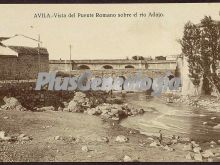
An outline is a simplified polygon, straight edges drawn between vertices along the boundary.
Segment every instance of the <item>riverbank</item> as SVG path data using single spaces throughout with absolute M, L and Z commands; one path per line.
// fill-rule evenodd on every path
M 142 118 L 149 113 L 155 113 L 152 102 L 149 102 L 150 106 L 145 107 L 137 101 L 141 100 L 137 95 L 135 96 L 137 103 L 127 100 L 129 108 L 124 109 L 119 98 L 110 98 L 109 103 L 113 106 L 108 110 L 109 105 L 105 103 L 95 106 L 99 108 L 89 108 L 81 113 L 77 113 L 79 109 L 84 108 L 89 106 L 89 100 L 85 98 L 83 94 L 77 94 L 72 104 L 65 105 L 67 106 L 61 110 L 57 111 L 50 107 L 38 108 L 37 112 L 25 111 L 20 111 L 15 109 L 3 110 L 0 111 L 0 130 L 6 133 L 0 143 L 0 161 L 89 161 L 114 161 L 118 162 L 127 161 L 185 161 L 220 161 L 220 148 L 219 141 L 209 141 L 201 143 L 187 137 L 180 137 L 176 135 L 168 136 L 162 130 L 160 139 L 160 134 L 145 135 L 130 127 L 125 127 L 121 125 L 120 121 L 135 120 Z M 105 115 L 97 114 L 100 110 L 105 111 Z M 118 106 L 115 106 L 112 102 L 118 102 Z M 159 107 L 164 107 L 165 103 L 161 103 Z M 162 112 L 169 114 L 171 112 L 162 110 Z M 143 100 L 143 103 L 148 103 L 149 100 Z M 0 132 L 0 136 L 2 136 L 3 132 Z M 131 109 L 132 105 L 135 109 Z M 141 110 L 141 114 L 137 113 Z M 145 112 L 143 116 L 142 110 Z M 120 113 L 124 115 L 116 115 Z
M 187 155 L 189 151 L 183 151 L 182 148 L 184 144 L 179 143 L 172 146 L 174 150 L 173 152 L 158 146 L 150 146 L 151 143 L 158 140 L 140 134 L 134 130 L 128 128 L 124 128 L 116 124 L 102 121 L 99 117 L 76 113 L 60 112 L 50 111 L 42 112 L 0 111 L 0 130 L 4 130 L 9 136 L 16 136 L 20 134 L 25 134 L 33 139 L 32 140 L 24 141 L 14 141 L 16 142 L 4 141 L 0 142 L 0 160 L 5 162 L 8 161 L 102 161 L 100 162 L 109 161 L 114 161 L 119 162 L 123 160 L 126 155 L 131 158 L 132 161 L 194 161 L 192 160 L 187 160 L 185 156 Z M 119 142 L 115 140 L 120 134 L 129 139 L 125 142 Z

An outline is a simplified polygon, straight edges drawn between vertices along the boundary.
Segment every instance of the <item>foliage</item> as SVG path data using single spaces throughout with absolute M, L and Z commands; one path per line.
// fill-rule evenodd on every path
M 215 89 L 218 94 L 220 93 L 220 79 L 218 75 L 217 76 L 217 71 L 218 63 L 220 59 L 220 23 L 213 21 L 211 17 L 206 16 L 202 19 L 200 24 L 196 25 L 190 22 L 187 22 L 184 28 L 184 32 L 183 37 L 180 43 L 182 47 L 182 51 L 188 60 L 189 66 L 189 76 L 191 79 L 193 84 L 197 87 L 200 85 L 201 78 L 203 78 L 203 86 L 204 90 L 208 95 L 211 91 L 211 85 Z

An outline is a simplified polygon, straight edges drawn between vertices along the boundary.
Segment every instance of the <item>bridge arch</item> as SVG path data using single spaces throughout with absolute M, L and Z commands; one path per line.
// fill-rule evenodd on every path
M 113 66 L 109 65 L 105 65 L 101 68 L 108 69 L 113 69 Z
M 128 68 L 134 68 L 132 69 L 136 68 L 132 65 L 127 65 L 125 66 L 126 70 Z
M 78 66 L 78 68 L 79 70 L 90 69 L 90 67 L 86 65 L 82 65 Z

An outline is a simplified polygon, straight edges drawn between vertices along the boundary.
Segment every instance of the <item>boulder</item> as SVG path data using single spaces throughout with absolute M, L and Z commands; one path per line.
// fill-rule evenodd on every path
M 193 146 L 190 142 L 189 144 L 183 146 L 183 150 L 186 151 L 192 151 L 193 150 Z
M 148 146 L 152 147 L 156 147 L 160 145 L 159 143 L 158 145 L 158 143 L 154 141 L 155 142 L 153 142 Z
M 111 109 L 111 113 L 114 115 L 119 113 L 119 109 L 118 108 L 116 109 Z
M 17 140 L 22 141 L 28 141 L 33 139 L 28 136 L 24 134 L 20 134 L 17 138 Z
M 201 149 L 201 147 L 195 147 L 194 149 L 193 147 L 193 151 L 196 153 L 200 153 Z
M 55 139 L 56 140 L 60 140 L 62 138 L 59 136 L 55 136 L 54 140 Z
M 193 146 L 194 147 L 199 147 L 199 143 L 198 145 L 195 141 L 191 141 L 191 143 Z
M 63 108 L 62 107 L 58 107 L 58 111 L 63 111 Z
M 215 141 L 211 141 L 210 144 L 216 144 L 216 142 Z
M 6 133 L 4 131 L 0 131 L 0 141 L 3 140 L 3 141 L 7 141 L 11 140 L 11 137 L 6 136 Z
M 89 152 L 89 148 L 86 146 L 82 146 L 82 148 L 81 148 L 83 152 Z
M 107 137 L 101 137 L 97 138 L 97 141 L 102 142 L 108 143 L 109 142 L 109 138 Z
M 194 159 L 197 161 L 203 161 L 203 159 L 201 153 L 197 153 L 195 154 L 194 155 Z
M 214 125 L 213 129 L 220 129 L 220 124 L 219 124 L 215 126 Z
M 3 100 L 5 103 L 5 104 L 1 106 L 1 109 L 9 110 L 13 110 L 26 111 L 27 109 L 23 107 L 19 101 L 15 98 L 13 97 L 11 97 L 7 98 L 9 97 L 4 97 Z
M 181 142 L 190 142 L 192 140 L 188 137 L 180 137 L 179 140 Z
M 115 141 L 118 142 L 123 143 L 124 142 L 128 142 L 129 139 L 123 135 L 118 135 L 120 136 L 117 136 Z
M 163 147 L 164 150 L 170 151 L 174 151 L 174 149 L 166 145 L 166 146 Z
M 185 158 L 188 160 L 192 160 L 193 158 L 193 157 L 192 153 L 188 153 Z
M 134 161 L 130 158 L 132 157 L 130 157 L 126 155 L 125 155 L 123 159 L 124 162 L 131 162 Z
M 92 115 L 99 115 L 101 113 L 98 109 L 94 108 L 90 108 L 92 109 L 87 109 L 87 114 Z
M 155 141 L 154 140 L 152 137 L 148 137 L 147 140 L 151 141 Z
M 214 155 L 212 151 L 210 150 L 205 150 L 202 154 L 203 157 L 206 158 L 213 157 Z
M 208 158 L 207 161 L 209 162 L 213 162 L 213 159 L 212 158 Z
M 70 101 L 67 108 L 69 112 L 75 112 L 79 111 L 78 108 L 80 107 L 77 105 L 77 101 L 76 103 L 73 99 L 72 101 Z

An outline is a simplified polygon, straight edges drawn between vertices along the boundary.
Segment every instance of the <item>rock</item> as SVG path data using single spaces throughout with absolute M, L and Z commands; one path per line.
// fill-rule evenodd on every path
M 125 155 L 123 159 L 124 162 L 132 162 L 132 161 L 131 157 L 130 157 L 126 155 Z
M 71 111 L 67 108 L 63 108 L 63 111 L 68 112 L 69 112 Z
M 214 155 L 212 151 L 210 150 L 205 150 L 202 154 L 202 156 L 206 158 L 213 157 Z
M 154 141 L 154 139 L 152 137 L 148 137 L 147 140 Z
M 165 146 L 162 148 L 168 151 L 174 151 L 174 149 L 166 145 L 167 146 Z
M 192 160 L 193 159 L 193 155 L 190 153 L 188 153 L 185 158 L 188 160 Z
M 137 132 L 138 131 L 131 130 L 130 129 L 129 134 L 136 134 Z
M 220 144 L 220 140 L 216 141 L 219 143 L 217 144 Z
M 6 133 L 4 131 L 0 131 L 0 140 L 8 141 L 11 140 L 11 137 L 6 136 Z
M 214 148 L 214 145 L 210 145 L 211 148 Z
M 158 143 L 154 141 L 154 143 L 153 141 L 150 145 L 150 147 L 156 147 L 160 145 Z
M 128 142 L 129 139 L 126 137 L 122 135 L 118 135 L 120 136 L 117 136 L 115 141 L 123 143 L 121 142 Z
M 211 141 L 210 144 L 216 144 L 216 142 L 215 141 Z
M 192 140 L 188 137 L 181 137 L 180 136 L 179 141 L 184 142 L 190 142 Z
M 195 147 L 194 149 L 193 147 L 193 151 L 196 153 L 200 153 L 201 149 L 201 147 Z
M 16 138 L 20 141 L 28 141 L 33 139 L 24 134 L 21 134 Z
M 39 112 L 46 111 L 55 111 L 55 108 L 52 106 L 49 106 L 45 107 L 37 108 L 37 111 L 41 111 Z
M 6 116 L 4 117 L 2 118 L 4 119 L 8 119 L 10 117 Z
M 113 117 L 110 119 L 117 121 L 121 120 L 117 117 Z
M 102 113 L 98 111 L 94 108 L 90 108 L 92 109 L 87 109 L 87 114 L 92 115 L 97 115 Z
M 217 118 L 216 117 L 212 117 L 209 119 L 213 120 Z
M 58 107 L 58 111 L 63 111 L 63 108 L 62 107 Z
M 214 125 L 213 129 L 220 129 L 220 124 L 219 124 L 215 126 Z
M 63 102 L 64 107 L 67 108 L 68 107 L 68 103 L 67 102 Z
M 96 141 L 108 143 L 109 141 L 108 137 L 100 137 L 96 139 L 98 140 Z
M 178 140 L 176 139 L 172 139 L 171 142 L 173 144 L 177 144 L 178 142 Z
M 203 125 L 206 125 L 207 123 L 208 122 L 203 122 Z
M 208 158 L 207 161 L 209 162 L 213 162 L 213 159 L 212 158 Z
M 54 140 L 55 139 L 56 140 L 60 140 L 62 138 L 59 136 L 55 136 Z
M 77 105 L 77 101 L 76 103 L 73 99 L 72 101 L 70 101 L 67 108 L 69 112 L 76 112 L 80 111 L 80 107 Z
M 5 103 L 5 105 L 2 105 L 1 108 L 7 110 L 13 110 L 26 111 L 27 109 L 23 107 L 19 101 L 15 98 L 13 97 L 11 97 L 7 98 L 9 97 L 4 97 L 3 100 Z
M 83 112 L 87 110 L 87 108 L 90 108 L 91 107 L 91 103 L 88 98 L 87 98 L 85 93 L 80 92 L 76 92 L 74 97 L 69 103 L 67 108 L 68 108 L 70 112 Z
M 194 147 L 199 147 L 199 143 L 198 145 L 195 141 L 191 141 L 191 143 L 193 146 Z
M 195 154 L 194 155 L 194 159 L 197 161 L 203 161 L 202 155 L 199 153 Z
M 83 152 L 89 152 L 89 148 L 86 146 L 82 146 L 82 148 L 81 148 Z
M 184 145 L 183 148 L 184 151 L 192 151 L 193 150 L 193 146 L 190 142 L 188 145 Z
M 114 115 L 119 113 L 119 109 L 111 109 L 111 113 Z

